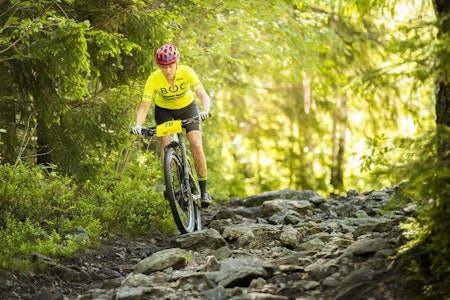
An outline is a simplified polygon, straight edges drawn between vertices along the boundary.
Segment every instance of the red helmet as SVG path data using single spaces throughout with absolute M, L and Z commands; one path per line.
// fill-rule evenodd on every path
M 166 44 L 157 49 L 155 53 L 155 59 L 157 64 L 164 65 L 168 65 L 177 62 L 180 56 L 180 54 L 176 46 L 175 46 L 171 44 Z

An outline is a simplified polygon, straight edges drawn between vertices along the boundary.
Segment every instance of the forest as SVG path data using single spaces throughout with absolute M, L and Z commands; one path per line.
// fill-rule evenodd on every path
M 180 63 L 192 66 L 212 100 L 211 118 L 203 124 L 204 145 L 208 163 L 208 184 L 214 200 L 219 203 L 233 198 L 280 189 L 313 190 L 325 195 L 340 195 L 351 189 L 361 192 L 395 186 L 397 192 L 390 205 L 394 207 L 412 202 L 421 207 L 417 216 L 404 222 L 406 242 L 397 255 L 412 261 L 410 266 L 427 297 L 441 299 L 450 292 L 450 37 L 450 3 L 444 0 L 334 0 L 258 0 L 254 1 L 144 0 L 0 0 L 0 237 L 4 245 L 0 251 L 0 268 L 22 270 L 28 267 L 25 258 L 33 251 L 48 255 L 68 255 L 88 245 L 77 242 L 73 231 L 82 227 L 93 241 L 108 234 L 131 235 L 151 234 L 155 230 L 171 232 L 176 230 L 162 195 L 162 177 L 158 140 L 130 135 L 147 76 L 158 68 L 153 59 L 154 51 L 165 42 L 177 45 L 181 54 Z M 146 125 L 153 125 L 153 116 L 149 114 Z

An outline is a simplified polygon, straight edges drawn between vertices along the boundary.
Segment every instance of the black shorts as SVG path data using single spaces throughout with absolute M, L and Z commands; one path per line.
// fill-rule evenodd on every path
M 182 120 L 194 117 L 199 114 L 199 109 L 197 104 L 195 100 L 192 103 L 185 107 L 177 110 L 173 110 L 160 107 L 155 104 L 155 110 L 154 117 L 155 115 L 155 120 L 158 125 L 167 121 L 172 120 L 176 120 L 180 119 Z M 189 124 L 185 126 L 186 133 L 194 130 L 200 130 L 200 124 L 198 121 Z

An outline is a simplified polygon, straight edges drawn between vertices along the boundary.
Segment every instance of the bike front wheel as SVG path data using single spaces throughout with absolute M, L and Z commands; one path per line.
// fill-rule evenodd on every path
M 196 211 L 191 194 L 189 182 L 185 183 L 184 180 L 184 170 L 181 157 L 176 152 L 173 148 L 168 148 L 165 154 L 164 163 L 164 173 L 166 189 L 166 196 L 169 201 L 170 206 L 174 220 L 180 232 L 183 234 L 194 231 L 196 227 Z
M 198 183 L 195 179 L 191 165 L 189 159 L 188 162 L 188 167 L 190 186 L 190 192 L 191 190 L 190 197 L 194 200 L 192 200 L 194 204 L 194 209 L 196 225 L 196 230 L 200 231 L 202 228 L 201 215 L 200 211 L 201 203 L 201 195 L 200 188 Z

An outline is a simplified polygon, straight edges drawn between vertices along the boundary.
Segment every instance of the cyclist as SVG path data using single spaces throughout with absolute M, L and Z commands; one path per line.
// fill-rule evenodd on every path
M 141 103 L 136 116 L 136 124 L 132 129 L 133 133 L 137 134 L 141 134 L 141 130 L 152 102 L 155 102 L 154 116 L 157 125 L 173 119 L 186 119 L 199 115 L 201 121 L 205 121 L 209 116 L 211 102 L 210 98 L 193 69 L 185 65 L 179 65 L 180 54 L 176 46 L 171 44 L 165 44 L 156 50 L 154 57 L 160 69 L 151 73 L 146 82 Z M 187 134 L 201 191 L 201 197 L 202 207 L 208 207 L 212 201 L 207 189 L 207 165 L 202 143 L 202 135 L 200 122 L 195 122 L 187 125 L 185 129 Z M 164 159 L 164 148 L 170 142 L 168 137 L 161 137 L 162 159 Z M 203 109 L 200 113 L 193 91 L 200 100 Z

